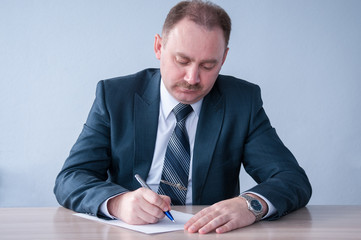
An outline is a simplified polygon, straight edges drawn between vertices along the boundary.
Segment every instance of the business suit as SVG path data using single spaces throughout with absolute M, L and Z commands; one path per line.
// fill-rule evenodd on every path
M 289 212 L 306 205 L 311 195 L 311 186 L 303 170 L 297 163 L 293 156 L 283 144 L 272 127 L 262 107 L 259 86 L 228 76 L 219 75 L 214 87 L 204 99 L 198 123 L 195 140 L 193 158 L 192 188 L 193 204 L 210 204 L 239 195 L 239 173 L 242 162 L 247 172 L 260 184 L 249 190 L 263 195 L 276 207 L 277 213 L 271 218 L 277 218 Z M 158 69 L 148 69 L 132 75 L 98 82 L 96 97 L 84 128 L 56 180 L 54 191 L 60 204 L 76 211 L 100 215 L 99 206 L 108 198 L 121 192 L 138 189 L 139 185 L 133 177 L 136 172 L 146 180 L 150 168 L 154 150 L 159 116 L 160 86 L 160 73 Z

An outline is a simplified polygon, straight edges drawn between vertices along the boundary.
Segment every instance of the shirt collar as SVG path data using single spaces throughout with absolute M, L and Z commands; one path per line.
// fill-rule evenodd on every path
M 163 111 L 163 116 L 167 119 L 175 106 L 180 103 L 168 92 L 163 82 L 163 80 L 161 80 L 160 93 L 160 99 L 161 111 Z M 192 108 L 198 118 L 199 117 L 200 111 L 202 106 L 203 98 L 202 99 L 195 103 L 191 104 Z

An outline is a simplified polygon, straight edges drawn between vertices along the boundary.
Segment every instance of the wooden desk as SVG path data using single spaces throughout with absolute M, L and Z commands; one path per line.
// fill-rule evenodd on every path
M 0 208 L 0 239 L 5 240 L 11 239 L 16 240 L 21 240 L 32 239 L 36 240 L 47 239 L 47 240 L 84 239 L 88 240 L 95 239 L 114 239 L 121 240 L 144 239 L 170 239 L 174 240 L 181 239 L 248 239 L 290 239 L 294 240 L 299 239 L 361 239 L 361 206 L 308 206 L 284 217 L 276 221 L 262 221 L 251 226 L 224 234 L 211 233 L 206 235 L 192 234 L 182 231 L 151 235 L 147 235 L 129 230 L 92 221 L 71 215 L 75 212 L 60 207 L 58 208 Z M 201 206 L 188 206 L 186 207 L 174 207 L 174 209 L 190 213 L 195 213 L 201 209 Z

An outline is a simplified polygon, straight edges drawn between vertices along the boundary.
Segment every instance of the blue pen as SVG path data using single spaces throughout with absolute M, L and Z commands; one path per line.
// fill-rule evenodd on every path
M 146 188 L 151 190 L 151 189 L 141 177 L 137 174 L 135 174 L 135 177 L 136 179 L 142 187 Z M 164 212 L 164 213 L 172 222 L 176 222 L 175 221 L 173 217 L 169 211 Z

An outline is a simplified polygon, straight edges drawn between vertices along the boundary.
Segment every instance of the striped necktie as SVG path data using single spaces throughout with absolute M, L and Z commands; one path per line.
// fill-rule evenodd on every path
M 190 165 L 190 149 L 187 131 L 185 125 L 186 117 L 193 111 L 192 106 L 180 103 L 173 109 L 177 122 L 173 132 L 168 143 L 164 162 L 161 180 L 159 187 L 158 193 L 160 194 L 169 196 L 171 198 L 172 204 L 177 205 L 185 205 L 188 182 L 189 169 Z

